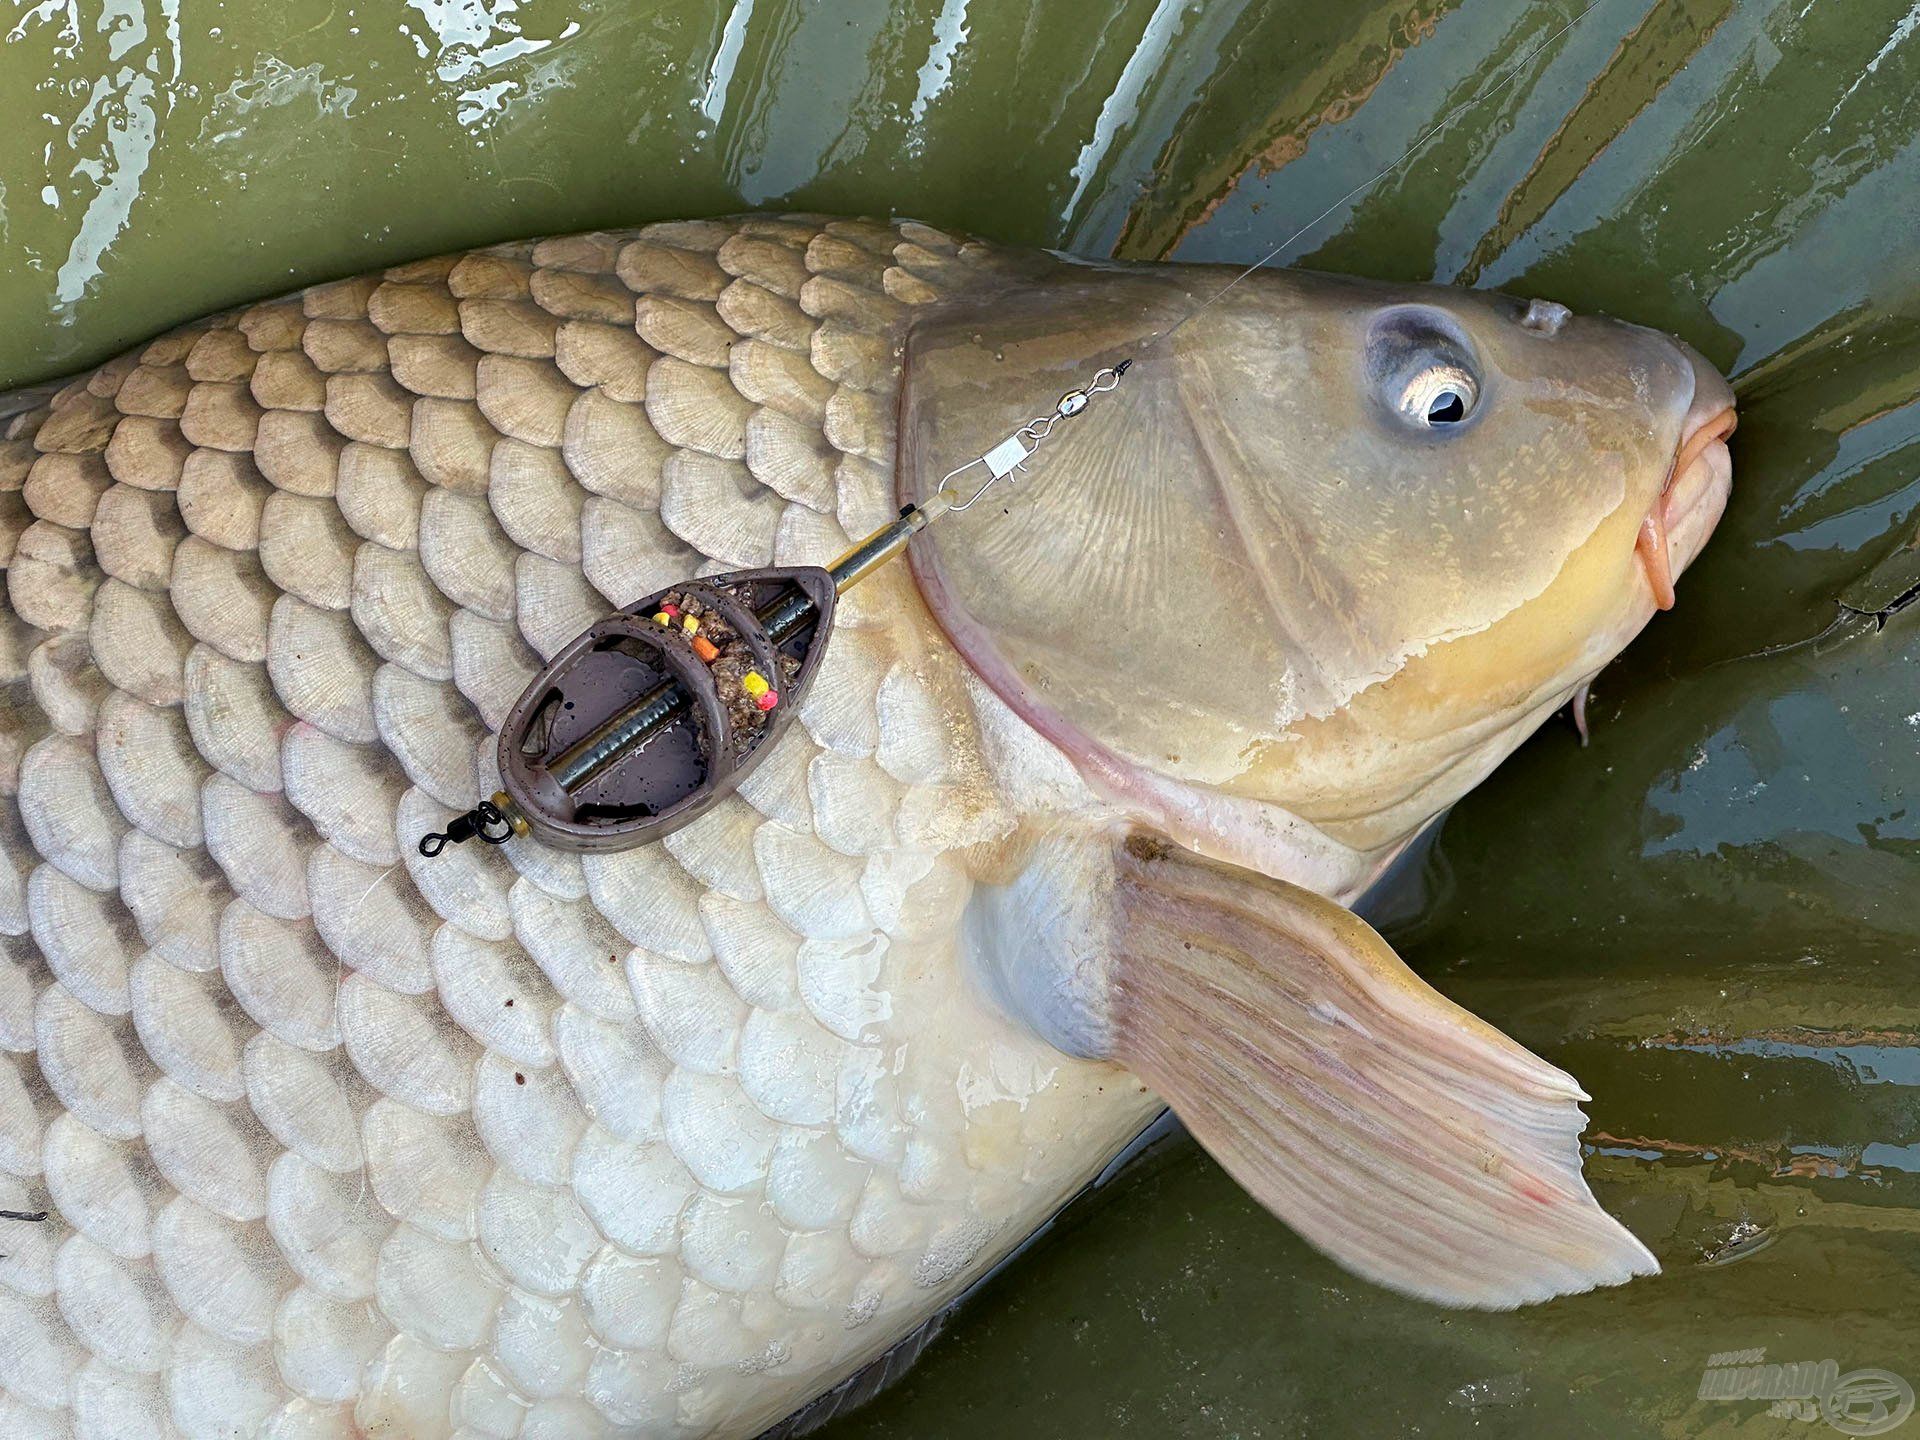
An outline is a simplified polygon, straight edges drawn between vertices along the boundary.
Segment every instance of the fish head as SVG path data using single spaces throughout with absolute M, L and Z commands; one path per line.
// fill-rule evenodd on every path
M 1728 501 L 1733 392 L 1693 349 L 1653 330 L 1502 294 L 1261 270 L 1219 295 L 1231 273 L 1199 267 L 1061 267 L 979 311 L 937 317 L 911 335 L 903 407 L 902 494 L 971 493 L 982 467 L 945 477 L 1104 364 L 1136 358 L 1118 386 L 1054 428 L 1043 453 L 965 512 L 941 520 L 916 544 L 913 562 L 924 595 L 956 646 L 1019 716 L 1065 751 L 1096 788 L 1204 852 L 1260 865 L 1257 831 L 1296 819 L 1356 854 L 1387 856 L 1475 782 L 1608 662 L 1673 595 L 1673 581 L 1698 554 Z

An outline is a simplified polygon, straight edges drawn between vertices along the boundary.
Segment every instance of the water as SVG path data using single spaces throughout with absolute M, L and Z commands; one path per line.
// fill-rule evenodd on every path
M 1680 601 L 1596 686 L 1592 748 L 1553 724 L 1452 816 L 1391 936 L 1441 988 L 1580 1076 L 1591 1092 L 1593 1183 L 1665 1262 L 1663 1278 L 1501 1317 L 1440 1312 L 1354 1283 L 1270 1220 L 1189 1144 L 1134 1171 L 993 1284 L 897 1389 L 832 1432 L 851 1437 L 1827 1434 L 1750 1402 L 1698 1399 L 1709 1358 L 1730 1351 L 1920 1375 L 1920 787 L 1920 606 L 1894 608 L 1920 581 L 1920 5 L 1901 0 L 1603 0 L 1509 84 L 1469 104 L 1578 9 L 1574 0 L 1109 4 L 756 0 L 412 0 L 406 6 L 50 0 L 15 6 L 0 37 L 0 386 L 62 372 L 214 306 L 433 251 L 519 235 L 760 206 L 910 213 L 1010 240 L 1143 258 L 1251 260 L 1465 104 L 1411 163 L 1287 250 L 1286 261 L 1371 275 L 1486 283 L 1675 330 L 1737 376 L 1736 501 Z

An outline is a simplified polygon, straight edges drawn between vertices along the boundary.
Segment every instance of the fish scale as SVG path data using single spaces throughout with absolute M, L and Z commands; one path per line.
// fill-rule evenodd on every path
M 0 1428 L 10 1435 L 410 1435 L 752 1434 L 893 1341 L 1020 1239 L 1153 1103 L 1109 1066 L 1065 1059 L 975 1000 L 953 951 L 973 850 L 1017 826 L 968 716 L 994 699 L 970 680 L 899 573 L 850 594 L 798 728 L 735 796 L 657 847 L 585 858 L 518 842 L 421 861 L 412 841 L 498 786 L 490 730 L 541 663 L 598 615 L 694 572 L 825 562 L 892 512 L 893 402 L 903 318 L 994 275 L 994 253 L 920 226 L 796 218 L 693 222 L 511 245 L 399 267 L 186 326 L 69 384 L 0 440 L 0 518 L 9 555 L 0 880 L 0 1206 L 53 1213 L 8 1225 L 0 1269 Z

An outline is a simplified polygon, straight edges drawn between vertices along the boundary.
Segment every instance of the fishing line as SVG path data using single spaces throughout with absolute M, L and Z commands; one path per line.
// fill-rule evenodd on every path
M 928 520 L 969 508 L 996 484 L 1019 473 L 1058 422 L 1084 412 L 1092 398 L 1115 388 L 1136 360 L 1168 342 L 1185 325 L 1221 301 L 1233 289 L 1335 213 L 1380 183 L 1463 115 L 1493 97 L 1513 81 L 1539 55 L 1599 6 L 1600 0 L 1589 0 L 1588 4 L 1506 66 L 1488 86 L 1451 109 L 1424 131 L 1393 161 L 1345 193 L 1236 274 L 1208 298 L 1193 306 L 1168 328 L 1150 335 L 1135 355 L 1099 371 L 1089 382 L 1064 394 L 1052 414 L 1032 420 L 987 451 L 955 467 L 941 479 L 933 495 L 918 509 Z M 964 501 L 948 488 L 949 483 L 976 466 L 984 466 L 988 475 Z
M 1588 5 L 1518 58 L 1489 87 L 1456 106 L 1415 139 L 1405 152 L 1370 178 L 1348 191 L 1232 278 L 1208 299 L 1191 309 L 1171 327 L 1150 337 L 1144 348 L 1149 349 L 1171 338 L 1179 329 L 1222 299 L 1227 293 L 1345 205 L 1358 198 L 1412 158 L 1425 145 L 1466 112 L 1491 98 L 1512 81 L 1537 55 L 1568 32 L 1597 7 L 1601 0 L 1589 0 Z

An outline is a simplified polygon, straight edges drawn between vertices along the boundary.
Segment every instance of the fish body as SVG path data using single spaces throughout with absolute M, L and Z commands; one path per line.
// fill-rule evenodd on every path
M 1028 583 L 998 544 L 978 571 L 944 548 L 919 577 L 896 565 L 844 596 L 827 658 L 792 730 L 734 797 L 656 846 L 583 857 L 522 840 L 421 858 L 414 841 L 499 787 L 492 732 L 545 659 L 606 612 L 695 573 L 830 561 L 947 468 L 1028 417 L 968 400 L 929 341 L 921 401 L 908 380 L 923 344 L 1065 264 L 903 223 L 750 216 L 545 240 L 409 264 L 183 326 L 0 423 L 0 507 L 8 559 L 0 823 L 0 1208 L 48 1217 L 0 1225 L 0 1432 L 12 1436 L 752 1436 L 906 1335 L 1030 1233 L 1161 1107 L 1121 1052 L 1059 1019 L 1109 1012 L 1033 949 L 1090 890 L 1085 838 L 1146 819 L 1196 849 L 1346 899 L 1538 717 L 1516 712 L 1450 776 L 1343 822 L 1332 801 L 1209 773 L 1231 816 L 1194 805 L 1191 775 L 1140 769 L 1136 731 L 1100 732 L 1091 703 L 1042 703 L 1059 658 L 1009 661 L 1030 684 L 999 684 L 982 634 Z M 1381 677 L 1317 669 L 1315 697 L 1277 726 L 1334 726 Z M 1038 367 L 1082 372 L 1147 310 L 1126 299 L 1118 328 Z M 1395 671 L 1407 658 L 1379 631 L 1355 644 Z M 1054 461 L 1050 507 L 1072 494 L 1073 456 Z

